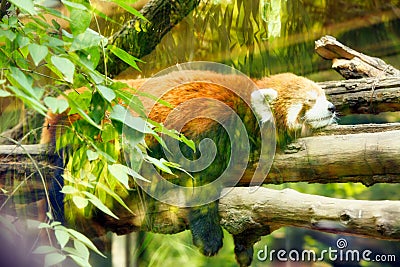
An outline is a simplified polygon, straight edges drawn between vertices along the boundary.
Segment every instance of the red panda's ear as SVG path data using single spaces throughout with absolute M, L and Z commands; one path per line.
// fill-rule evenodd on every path
M 278 92 L 275 90 L 271 88 L 268 88 L 264 89 L 259 89 L 260 94 L 264 97 L 264 98 L 270 105 L 278 96 Z
M 270 109 L 268 104 L 272 104 L 270 103 L 275 100 L 278 96 L 278 94 L 276 90 L 272 89 L 258 89 L 260 90 L 255 90 L 251 95 L 251 104 L 260 121 L 265 122 L 271 120 L 271 114 Z

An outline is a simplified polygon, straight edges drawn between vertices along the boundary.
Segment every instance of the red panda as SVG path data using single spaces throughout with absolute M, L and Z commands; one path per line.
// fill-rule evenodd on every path
M 230 115 L 226 109 L 222 109 L 206 100 L 212 100 L 222 103 L 236 113 L 244 123 L 251 140 L 251 151 L 255 154 L 260 144 L 257 140 L 260 129 L 260 124 L 270 119 L 268 103 L 272 106 L 279 142 L 284 143 L 288 139 L 310 134 L 312 129 L 324 127 L 335 122 L 335 106 L 326 99 L 324 91 L 315 83 L 305 78 L 288 73 L 276 75 L 258 80 L 253 80 L 259 89 L 249 88 L 247 78 L 231 75 L 224 75 L 208 71 L 180 71 L 150 79 L 124 80 L 131 88 L 125 89 L 135 95 L 135 88 L 160 98 L 169 103 L 169 107 L 153 101 L 148 98 L 141 97 L 144 107 L 148 110 L 150 119 L 157 122 L 165 123 L 168 128 L 175 128 L 197 144 L 204 138 L 211 138 L 220 149 L 212 165 L 201 171 L 195 178 L 200 180 L 199 185 L 210 182 L 218 177 L 229 164 L 230 150 L 231 145 L 226 132 L 219 124 L 227 122 Z M 216 254 L 222 245 L 223 234 L 219 222 L 217 202 L 213 202 L 203 206 L 190 208 L 189 217 L 189 227 L 192 232 L 193 241 L 200 249 L 203 254 L 209 256 Z M 77 114 L 69 115 L 65 112 L 61 114 L 49 113 L 45 121 L 40 143 L 53 143 L 58 134 L 57 125 L 70 124 L 79 119 Z M 148 139 L 149 152 L 153 157 L 162 156 L 158 145 L 153 139 Z M 189 103 L 187 107 L 191 113 L 196 115 L 196 118 L 188 120 L 182 116 L 180 109 L 185 107 L 185 103 Z M 184 154 L 193 160 L 201 156 L 197 153 L 186 150 Z M 74 92 L 80 93 L 88 89 L 80 88 Z M 199 100 L 192 104 L 193 99 Z

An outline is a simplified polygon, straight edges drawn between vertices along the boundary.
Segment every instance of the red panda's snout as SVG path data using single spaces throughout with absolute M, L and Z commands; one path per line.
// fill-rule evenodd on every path
M 311 128 L 316 129 L 324 127 L 334 123 L 336 118 L 335 107 L 333 104 L 326 99 L 325 95 L 321 95 L 316 99 L 314 104 L 306 111 L 303 118 L 300 119 L 304 122 L 302 123 L 308 124 Z

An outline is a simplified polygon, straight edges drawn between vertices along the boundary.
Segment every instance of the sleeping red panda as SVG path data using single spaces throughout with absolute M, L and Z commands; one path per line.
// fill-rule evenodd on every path
M 169 103 L 170 107 L 157 103 L 150 99 L 141 97 L 144 107 L 148 110 L 150 119 L 157 122 L 165 123 L 167 127 L 176 129 L 195 142 L 196 146 L 205 138 L 211 139 L 218 148 L 217 154 L 211 164 L 197 173 L 192 173 L 197 185 L 206 184 L 218 178 L 229 165 L 232 157 L 240 157 L 240 155 L 231 155 L 232 143 L 225 129 L 220 124 L 229 123 L 230 114 L 227 110 L 213 104 L 210 100 L 219 102 L 235 112 L 244 124 L 249 137 L 250 155 L 255 158 L 259 157 L 260 131 L 264 122 L 270 120 L 268 103 L 272 106 L 279 144 L 283 144 L 294 138 L 310 134 L 312 129 L 324 127 L 335 122 L 335 106 L 326 99 L 324 91 L 315 83 L 305 78 L 288 73 L 276 75 L 259 80 L 254 81 L 259 90 L 254 90 L 247 86 L 249 80 L 233 75 L 224 75 L 207 71 L 180 71 L 150 79 L 124 80 L 131 88 L 125 89 L 135 95 L 135 88 L 160 98 Z M 204 255 L 211 256 L 217 253 L 222 245 L 223 233 L 219 223 L 218 208 L 218 202 L 214 201 L 205 205 L 191 208 L 189 214 L 189 227 L 192 233 L 193 242 L 201 251 Z M 45 121 L 40 143 L 52 143 L 61 133 L 56 129 L 60 129 L 59 125 L 70 124 L 79 119 L 79 114 L 58 114 L 49 113 Z M 165 153 L 154 139 L 148 138 L 147 143 L 149 148 L 148 153 L 154 157 L 164 157 Z M 199 150 L 193 151 L 185 146 L 180 147 L 185 158 L 195 160 L 201 157 Z M 187 119 L 180 110 L 184 108 L 189 108 L 189 113 L 197 115 L 195 119 Z M 185 186 L 191 180 L 184 172 L 178 174 L 179 178 Z M 218 194 L 222 188 L 216 188 L 214 192 L 206 192 L 212 194 Z M 73 92 L 80 93 L 88 89 L 81 88 Z M 194 80 L 199 82 L 184 82 Z

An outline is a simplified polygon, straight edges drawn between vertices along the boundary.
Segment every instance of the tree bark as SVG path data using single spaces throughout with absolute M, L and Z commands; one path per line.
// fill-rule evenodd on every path
M 400 201 L 374 201 L 339 199 L 300 193 L 292 189 L 274 190 L 261 187 L 255 188 L 237 187 L 233 188 L 226 188 L 223 194 L 228 193 L 219 200 L 219 213 L 221 217 L 221 224 L 230 234 L 237 235 L 249 229 L 253 230 L 269 228 L 271 232 L 285 226 L 293 226 L 341 234 L 345 234 L 391 240 L 400 240 Z M 144 210 L 142 204 L 137 205 L 132 207 L 134 214 L 122 209 L 118 211 L 119 221 L 109 217 L 97 218 L 103 227 L 118 234 L 123 234 L 140 230 L 168 234 L 184 231 L 188 228 L 187 208 L 177 208 L 158 202 L 151 210 L 151 218 L 148 217 L 149 210 Z
M 381 112 L 394 111 L 400 111 L 400 77 L 389 77 L 385 78 L 369 78 L 335 81 L 322 82 L 318 84 L 324 89 L 329 97 L 330 101 L 334 104 L 341 115 L 356 114 L 365 114 L 369 113 L 376 114 Z
M 326 35 L 315 42 L 315 50 L 323 58 L 332 60 L 332 68 L 339 72 L 345 79 L 372 77 L 381 77 L 379 78 L 394 76 L 400 76 L 400 70 L 397 69 L 378 58 L 369 56 L 356 51 L 340 43 L 334 37 Z
M 221 223 L 230 233 L 235 234 L 242 232 L 251 227 L 268 225 L 272 231 L 284 226 L 292 226 L 301 227 L 330 232 L 396 240 L 400 240 L 400 220 L 398 220 L 400 213 L 400 201 L 371 201 L 339 199 L 313 195 L 303 194 L 291 189 L 279 190 L 261 188 L 250 194 L 248 188 L 233 188 L 231 192 L 220 200 L 220 214 L 222 218 Z
M 109 43 L 123 50 L 136 58 L 140 58 L 150 53 L 157 45 L 161 41 L 162 37 L 193 10 L 199 4 L 200 0 L 179 0 L 175 1 L 155 0 L 150 0 L 143 8 L 140 12 L 148 20 L 146 21 L 139 18 L 136 18 L 128 22 L 117 32 L 109 38 Z M 126 69 L 129 65 L 124 62 L 114 55 L 110 53 L 108 55 L 108 60 L 103 64 L 99 64 L 98 69 L 101 72 L 105 74 L 106 68 L 108 77 L 114 77 L 122 71 Z
M 373 125 L 350 126 L 337 126 L 339 132 L 360 132 L 355 134 L 325 135 L 302 138 L 291 144 L 283 151 L 276 154 L 270 172 L 264 182 L 278 184 L 289 182 L 330 183 L 360 182 L 366 185 L 371 185 L 375 183 L 400 183 L 400 130 L 396 130 L 400 124 L 388 124 L 384 126 L 377 125 L 378 129 L 389 128 L 390 130 L 383 132 L 365 133 L 366 129 L 373 132 Z M 13 145 L 2 145 L 0 149 L 0 185 L 8 191 L 12 191 L 15 185 L 22 182 L 27 184 L 20 188 L 20 194 L 26 194 L 32 201 L 36 201 L 38 197 L 43 196 L 43 181 L 39 175 L 38 170 L 45 174 L 45 177 L 51 177 L 55 167 L 52 166 L 53 152 L 48 147 L 39 145 L 29 145 L 17 147 Z M 238 185 L 248 185 L 251 180 L 256 164 L 245 173 Z M 336 127 L 332 127 L 327 129 L 331 134 Z M 28 175 L 33 175 L 26 182 L 25 180 Z
M 366 185 L 371 185 L 378 182 L 399 182 L 400 158 L 400 130 L 394 131 L 340 135 L 318 136 L 302 138 L 291 144 L 281 153 L 276 154 L 270 171 L 263 183 L 270 183 L 279 184 L 289 182 L 327 183 L 360 182 Z M 251 181 L 252 175 L 251 171 L 240 180 L 240 185 L 246 185 Z

